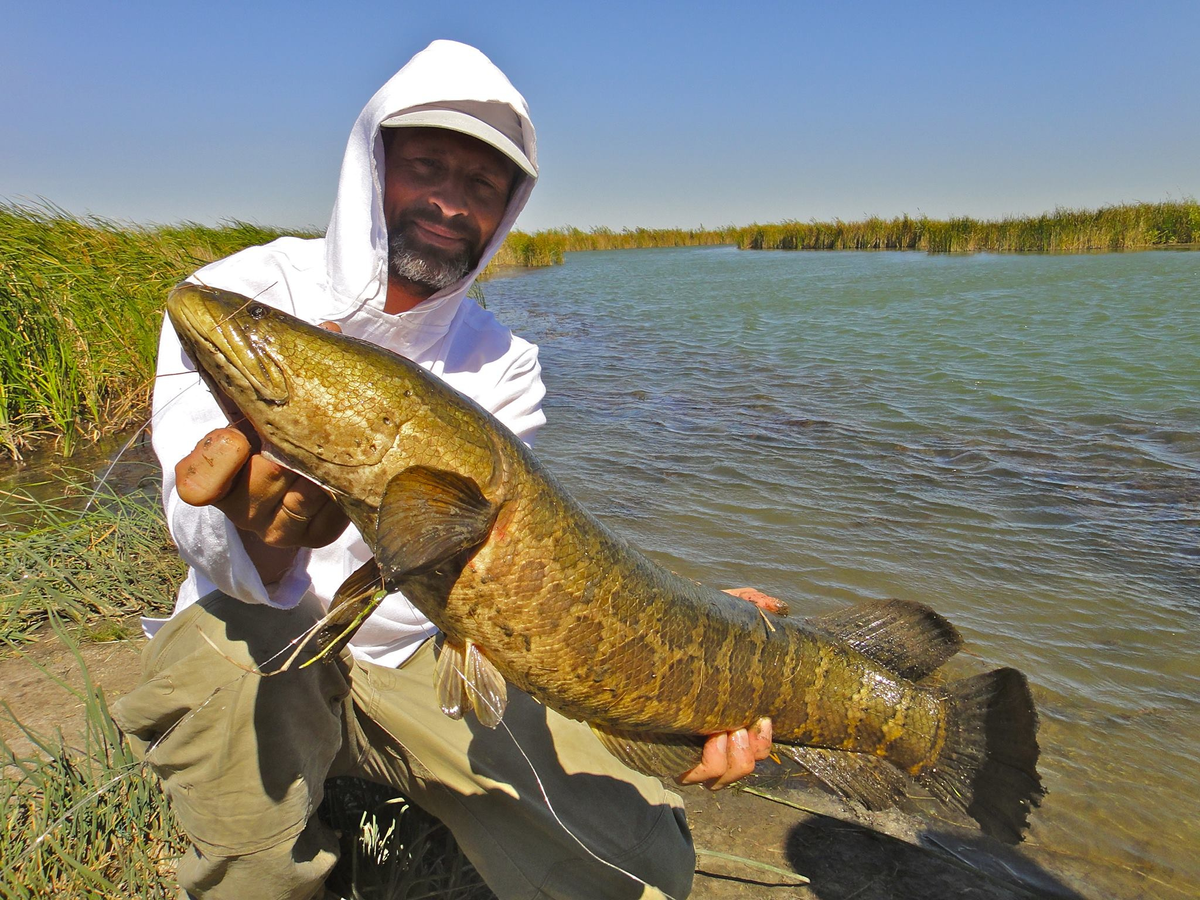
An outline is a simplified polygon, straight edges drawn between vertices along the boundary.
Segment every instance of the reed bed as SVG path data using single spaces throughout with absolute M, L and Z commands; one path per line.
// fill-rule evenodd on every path
M 875 217 L 857 222 L 788 222 L 737 229 L 737 247 L 744 249 L 817 250 L 919 250 L 929 252 L 1063 252 L 1108 251 L 1200 244 L 1200 203 L 1190 200 L 1178 202 L 1126 204 L 1091 210 L 1060 209 L 1035 217 L 1011 217 L 998 220 L 978 220 L 966 217 L 943 220 L 903 216 L 886 220 Z
M 1188 200 L 1176 202 L 1123 204 L 1092 210 L 1059 209 L 1036 217 L 1010 217 L 998 220 L 980 220 L 967 217 L 938 220 L 904 215 L 890 219 L 872 217 L 859 221 L 806 222 L 792 221 L 766 225 L 730 226 L 714 229 L 613 229 L 598 227 L 587 231 L 566 227 L 527 233 L 513 232 L 513 253 L 502 257 L 507 265 L 545 265 L 560 262 L 563 252 L 729 244 L 745 250 L 916 250 L 928 252 L 1025 251 L 1029 252 L 1119 250 L 1200 244 L 1200 203 Z
M 190 224 L 158 228 L 132 227 L 97 218 L 78 219 L 50 206 L 0 205 L 0 447 L 13 457 L 49 436 L 57 441 L 66 456 L 82 441 L 125 428 L 144 415 L 165 294 L 171 286 L 201 265 L 250 245 L 267 242 L 282 232 L 237 222 L 216 228 Z

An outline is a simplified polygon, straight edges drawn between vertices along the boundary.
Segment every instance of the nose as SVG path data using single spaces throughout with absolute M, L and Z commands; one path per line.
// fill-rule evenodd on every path
M 451 173 L 439 181 L 434 187 L 430 194 L 430 201 L 439 208 L 445 218 L 468 214 L 469 209 L 465 187 L 460 179 Z

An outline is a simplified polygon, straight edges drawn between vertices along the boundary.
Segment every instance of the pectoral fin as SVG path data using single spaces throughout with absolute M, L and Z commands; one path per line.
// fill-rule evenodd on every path
M 497 507 L 486 499 L 475 481 L 458 473 L 414 465 L 394 476 L 385 488 L 377 519 L 377 556 L 384 583 L 393 588 L 398 580 L 407 576 L 433 574 L 451 574 L 456 578 L 473 551 L 485 541 L 496 518 Z
M 478 645 L 470 641 L 460 643 L 446 639 L 440 647 L 435 666 L 435 683 L 440 707 L 445 714 L 454 719 L 461 719 L 465 711 L 465 702 L 470 704 L 481 724 L 492 729 L 500 723 L 507 705 L 507 688 L 505 679 L 488 659 Z

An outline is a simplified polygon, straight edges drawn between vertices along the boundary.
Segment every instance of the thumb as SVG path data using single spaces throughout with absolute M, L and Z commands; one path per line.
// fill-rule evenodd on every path
M 210 505 L 220 500 L 228 493 L 251 452 L 250 444 L 245 435 L 235 428 L 227 427 L 213 430 L 197 444 L 194 450 L 182 459 L 175 467 L 176 485 L 180 498 L 191 505 L 198 506 Z

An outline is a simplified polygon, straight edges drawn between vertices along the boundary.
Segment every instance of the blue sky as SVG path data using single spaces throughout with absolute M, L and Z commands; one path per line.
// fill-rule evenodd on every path
M 379 85 L 430 40 L 446 36 L 479 46 L 529 99 L 538 133 L 542 179 L 518 227 L 685 226 L 896 215 L 995 217 L 1122 202 L 1200 197 L 1200 86 L 1195 45 L 1200 32 L 1200 2 L 833 3 L 466 2 L 258 3 L 22 3 L 4 0 L 5 45 L 0 63 L 0 199 L 45 199 L 70 211 L 142 223 L 239 219 L 284 227 L 326 225 L 344 142 L 358 111 Z

